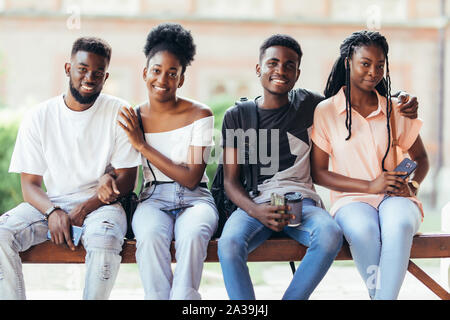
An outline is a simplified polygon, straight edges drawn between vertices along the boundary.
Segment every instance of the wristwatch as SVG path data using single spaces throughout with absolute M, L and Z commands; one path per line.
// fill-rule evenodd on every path
M 56 210 L 58 210 L 62 208 L 58 206 L 52 206 L 46 210 L 43 214 L 45 218 L 45 220 L 48 220 L 49 217 L 51 213 L 52 213 Z
M 420 186 L 420 185 L 417 181 L 413 180 L 411 180 L 410 179 L 409 184 L 415 189 L 413 190 L 416 195 L 418 191 L 418 190 Z

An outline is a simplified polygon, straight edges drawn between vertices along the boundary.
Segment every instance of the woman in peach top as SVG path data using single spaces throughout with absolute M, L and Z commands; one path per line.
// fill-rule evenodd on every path
M 314 116 L 312 162 L 312 175 L 315 182 L 332 190 L 331 195 L 332 205 L 331 212 L 343 231 L 358 270 L 366 284 L 371 299 L 396 299 L 406 273 L 413 236 L 418 230 L 423 216 L 422 205 L 416 198 L 419 185 L 425 177 L 429 168 L 427 155 L 419 133 L 422 123 L 421 119 L 410 119 L 400 115 L 397 99 L 391 97 L 388 58 L 388 45 L 385 37 L 377 32 L 362 31 L 354 33 L 342 42 L 339 56 L 329 77 L 325 93 L 326 99 L 317 106 Z M 393 172 L 405 153 L 418 164 L 410 181 L 400 178 L 405 172 Z M 392 134 L 389 118 L 395 118 L 397 146 L 391 146 Z M 394 163 L 394 152 L 397 152 L 397 163 Z M 332 169 L 328 168 L 331 157 Z

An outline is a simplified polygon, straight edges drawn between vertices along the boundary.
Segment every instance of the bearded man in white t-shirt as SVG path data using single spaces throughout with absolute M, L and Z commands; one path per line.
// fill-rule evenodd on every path
M 81 240 L 86 252 L 86 277 L 83 299 L 108 299 L 121 263 L 120 253 L 126 230 L 126 216 L 120 204 L 105 204 L 98 198 L 102 191 L 98 186 L 98 179 L 111 167 L 115 168 L 117 195 L 127 194 L 133 189 L 140 160 L 139 154 L 129 143 L 124 131 L 117 125 L 118 112 L 122 106 L 129 106 L 124 100 L 100 93 L 108 76 L 107 70 L 111 55 L 111 47 L 99 38 L 79 38 L 73 45 L 70 62 L 63 67 L 69 80 L 69 88 L 66 93 L 43 102 L 28 112 L 20 127 L 10 165 L 9 171 L 21 174 L 22 191 L 25 202 L 0 216 L 0 299 L 25 299 L 25 289 L 19 253 L 47 240 L 47 234 L 50 230 L 51 240 L 58 245 L 68 246 L 72 250 L 76 250 L 71 238 L 71 225 L 83 227 Z M 41 186 L 45 184 L 46 192 Z

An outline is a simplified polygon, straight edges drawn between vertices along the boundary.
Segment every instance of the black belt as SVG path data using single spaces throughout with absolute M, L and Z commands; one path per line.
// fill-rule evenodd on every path
M 174 181 L 150 181 L 152 182 L 147 182 L 144 187 L 147 188 L 154 185 L 159 185 L 163 184 L 174 183 Z M 203 182 L 202 182 L 198 185 L 199 187 L 208 188 L 207 183 Z

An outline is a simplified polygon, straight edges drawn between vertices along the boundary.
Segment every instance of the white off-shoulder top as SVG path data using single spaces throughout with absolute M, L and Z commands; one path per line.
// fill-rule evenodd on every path
M 169 131 L 153 133 L 145 133 L 145 138 L 148 144 L 157 150 L 162 154 L 176 163 L 188 163 L 188 155 L 189 147 L 192 146 L 211 147 L 213 143 L 214 116 L 209 116 L 197 120 L 186 126 Z M 146 158 L 142 155 L 142 160 L 145 184 L 153 180 L 153 176 L 149 170 Z M 154 166 L 151 164 L 157 181 L 173 181 Z M 203 156 L 204 161 L 207 162 L 209 155 L 209 148 L 207 148 L 205 153 Z M 205 172 L 200 182 L 209 182 Z

